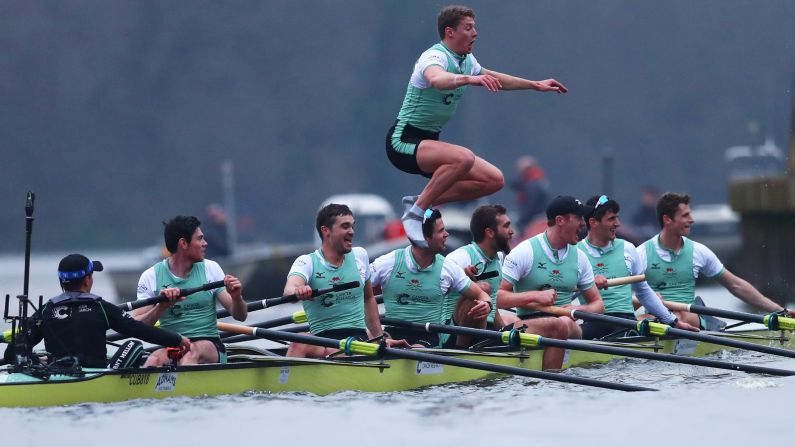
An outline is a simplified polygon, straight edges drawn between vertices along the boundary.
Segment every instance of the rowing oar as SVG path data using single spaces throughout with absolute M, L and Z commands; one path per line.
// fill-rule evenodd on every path
M 795 318 L 787 317 L 782 316 L 775 312 L 764 315 L 722 309 L 694 304 L 689 304 L 667 301 L 662 302 L 669 310 L 693 312 L 692 313 L 732 319 L 747 322 L 751 322 L 763 324 L 771 330 L 795 330 Z
M 264 309 L 278 305 L 298 301 L 296 294 L 289 295 L 275 298 L 264 299 L 259 301 L 248 302 L 247 307 L 248 312 L 251 312 Z M 328 288 L 318 289 L 312 289 L 312 297 L 316 297 L 324 294 L 346 290 L 358 287 L 360 283 L 357 280 L 345 283 L 335 284 Z M 222 318 L 230 316 L 230 312 L 225 309 L 217 310 L 217 318 Z
M 640 282 L 645 281 L 645 277 L 644 273 L 639 275 L 634 275 L 622 277 L 607 279 L 606 283 L 608 287 L 613 287 L 627 284 L 631 284 Z M 585 290 L 576 290 L 572 295 L 571 299 L 573 300 L 579 297 Z
M 640 320 L 627 319 L 606 315 L 591 313 L 573 309 L 569 309 L 553 306 L 533 308 L 538 311 L 559 316 L 568 316 L 574 319 L 579 319 L 605 322 L 617 326 L 637 330 L 642 336 L 655 336 L 660 337 L 671 336 L 716 344 L 792 358 L 795 358 L 795 351 L 755 344 L 733 339 L 673 328 L 665 324 L 654 322 L 648 319 Z
M 579 377 L 487 363 L 402 349 L 390 348 L 379 344 L 357 341 L 351 338 L 340 340 L 253 327 L 236 325 L 219 322 L 217 327 L 222 331 L 250 335 L 271 340 L 280 340 L 338 349 L 350 355 L 382 356 L 387 355 L 392 357 L 487 371 L 497 373 L 522 376 L 537 379 L 557 381 L 624 391 L 658 391 L 655 389 L 617 383 L 613 383 Z
M 642 351 L 633 349 L 600 345 L 581 341 L 565 340 L 543 337 L 539 335 L 520 332 L 517 328 L 509 331 L 496 331 L 464 327 L 443 325 L 432 323 L 415 323 L 386 317 L 381 319 L 382 323 L 386 325 L 403 327 L 426 332 L 455 334 L 495 340 L 514 348 L 523 347 L 529 348 L 544 347 L 558 348 L 647 359 L 659 361 L 685 364 L 731 370 L 780 376 L 790 376 L 795 375 L 795 371 L 741 364 L 661 353 Z
M 157 296 L 140 300 L 132 301 L 118 305 L 123 311 L 129 311 L 150 305 L 152 305 L 167 301 L 169 299 L 163 294 Z M 192 288 L 180 289 L 180 297 L 188 296 L 198 292 L 216 289 L 224 286 L 224 281 L 222 280 L 204 284 L 204 285 Z

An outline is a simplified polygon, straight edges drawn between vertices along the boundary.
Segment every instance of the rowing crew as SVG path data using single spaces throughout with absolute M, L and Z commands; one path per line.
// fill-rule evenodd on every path
M 554 338 L 600 338 L 614 330 L 602 323 L 587 322 L 579 325 L 571 318 L 540 313 L 536 308 L 552 305 L 634 319 L 633 291 L 648 312 L 661 321 L 681 329 L 710 328 L 710 322 L 686 311 L 668 312 L 658 294 L 668 300 L 693 303 L 697 276 L 716 277 L 729 291 L 750 304 L 774 312 L 783 310 L 745 281 L 730 273 L 707 247 L 687 238 L 693 221 L 687 195 L 668 193 L 659 198 L 657 212 L 662 232 L 639 247 L 617 238 L 619 204 L 605 196 L 591 198 L 586 205 L 569 196 L 556 197 L 547 208 L 547 230 L 509 250 L 513 232 L 506 209 L 499 205 L 483 205 L 473 213 L 470 226 L 474 241 L 443 258 L 447 235 L 440 211 L 434 209 L 421 225 L 425 246 L 413 244 L 387 254 L 370 263 L 365 249 L 353 246 L 354 218 L 348 206 L 332 204 L 320 209 L 315 224 L 322 241 L 320 249 L 296 259 L 288 276 L 284 294 L 301 298 L 312 334 L 335 338 L 371 338 L 385 335 L 379 319 L 373 287 L 382 291 L 387 316 L 422 323 L 430 322 L 478 328 L 524 327 L 528 332 Z M 92 293 L 93 273 L 104 269 L 101 263 L 76 254 L 63 258 L 57 272 L 64 292 L 48 301 L 28 328 L 27 357 L 32 347 L 43 339 L 52 362 L 66 366 L 106 367 L 105 331 L 110 328 L 154 344 L 177 347 L 177 352 L 161 349 L 148 356 L 145 366 L 159 366 L 176 360 L 180 365 L 225 362 L 225 349 L 216 329 L 216 301 L 241 322 L 248 316 L 239 279 L 223 273 L 219 264 L 204 258 L 206 243 L 197 218 L 179 215 L 165 224 L 164 240 L 171 255 L 141 274 L 138 291 L 139 300 L 158 293 L 170 299 L 166 302 L 137 309 L 133 319 Z M 465 348 L 478 341 L 464 336 L 443 337 L 391 327 L 385 343 L 391 346 Z M 335 350 L 293 343 L 287 355 L 316 357 L 330 354 Z M 562 367 L 563 351 L 547 347 L 542 363 L 545 370 Z M 645 273 L 646 282 L 607 288 L 608 279 Z M 311 290 L 353 281 L 358 288 L 328 293 L 313 299 Z M 189 288 L 220 280 L 225 286 L 183 297 L 179 288 Z M 16 353 L 12 343 L 5 351 L 5 361 L 21 363 L 26 353 Z M 589 231 L 586 238 L 578 242 L 578 233 L 587 225 Z M 572 301 L 579 294 L 581 305 Z M 161 329 L 150 327 L 159 321 Z
M 615 329 L 603 323 L 586 322 L 579 326 L 571 317 L 557 317 L 537 310 L 549 305 L 636 319 L 632 298 L 635 294 L 647 313 L 664 323 L 684 330 L 712 329 L 706 320 L 685 311 L 670 312 L 660 299 L 689 303 L 694 302 L 696 278 L 701 275 L 715 279 L 738 298 L 770 312 L 784 311 L 795 317 L 795 312 L 784 309 L 725 268 L 709 248 L 687 238 L 693 221 L 687 195 L 667 193 L 658 200 L 657 211 L 661 232 L 638 247 L 618 237 L 620 204 L 604 195 L 591 198 L 586 205 L 570 196 L 558 196 L 547 205 L 547 229 L 510 250 L 508 242 L 514 235 L 506 209 L 499 205 L 484 205 L 475 210 L 469 225 L 474 241 L 443 258 L 447 235 L 440 211 L 432 210 L 422 222 L 423 244 L 413 243 L 369 262 L 365 249 L 353 246 L 354 216 L 346 205 L 330 204 L 319 211 L 315 222 L 322 246 L 312 253 L 297 258 L 290 271 L 283 294 L 294 294 L 302 301 L 312 334 L 333 338 L 377 338 L 384 335 L 389 346 L 465 348 L 478 341 L 463 337 L 447 337 L 395 327 L 381 328 L 374 289 L 382 290 L 386 316 L 419 323 L 441 323 L 478 328 L 524 328 L 528 332 L 559 339 L 598 338 L 611 335 Z M 292 343 L 287 355 L 319 357 L 333 353 L 333 349 Z M 311 290 L 349 281 L 361 281 L 358 288 L 312 298 Z M 543 369 L 560 369 L 563 362 L 563 350 L 547 347 L 543 359 Z M 609 279 L 644 274 L 647 280 L 608 288 Z M 492 272 L 494 277 L 479 282 L 477 276 Z M 587 227 L 587 236 L 580 242 L 578 234 Z M 580 304 L 573 301 L 578 295 Z

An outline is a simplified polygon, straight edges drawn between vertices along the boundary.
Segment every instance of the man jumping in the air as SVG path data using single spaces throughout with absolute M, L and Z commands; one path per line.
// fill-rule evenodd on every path
M 419 196 L 407 196 L 403 198 L 405 210 L 402 220 L 405 231 L 411 242 L 425 249 L 426 243 L 422 233 L 422 222 L 426 211 L 431 207 L 450 202 L 476 199 L 497 192 L 503 187 L 504 179 L 500 170 L 480 157 L 475 156 L 471 150 L 461 146 L 439 141 L 439 134 L 444 124 L 451 118 L 467 85 L 481 85 L 489 91 L 527 89 L 565 93 L 567 87 L 553 79 L 533 81 L 482 68 L 471 53 L 477 35 L 473 10 L 462 6 L 447 6 L 438 15 L 438 31 L 442 41 L 423 53 L 416 62 L 396 124 L 389 131 L 386 138 L 386 148 L 389 159 L 399 169 L 408 173 L 421 175 L 431 178 Z

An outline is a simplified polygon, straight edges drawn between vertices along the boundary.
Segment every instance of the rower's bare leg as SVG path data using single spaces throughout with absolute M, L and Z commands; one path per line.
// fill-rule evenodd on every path
M 513 325 L 520 320 L 518 316 L 513 312 L 508 311 L 504 311 L 498 310 L 502 319 L 504 325 Z
M 321 358 L 326 356 L 327 348 L 320 346 L 311 345 L 300 343 L 291 343 L 288 348 L 286 355 L 288 357 L 298 357 Z M 330 352 L 333 352 L 337 350 L 331 349 Z
M 499 191 L 504 185 L 504 178 L 499 169 L 482 159 L 474 155 L 472 151 L 462 146 L 434 140 L 423 140 L 417 147 L 417 164 L 423 172 L 434 173 L 417 200 L 416 205 L 422 209 L 450 202 L 476 199 Z
M 564 338 L 573 339 L 582 339 L 582 328 L 578 325 L 576 321 L 569 317 L 558 317 L 563 323 L 566 327 L 568 332 L 567 336 Z
M 215 344 L 208 340 L 199 340 L 191 343 L 191 350 L 186 353 L 179 361 L 179 365 L 189 365 L 209 363 L 219 363 L 219 355 L 218 350 Z
M 170 363 L 170 359 L 168 358 L 167 353 L 165 348 L 160 348 L 149 354 L 144 364 L 144 368 L 154 367 L 158 367 L 163 366 Z
M 519 320 L 513 327 L 527 326 L 526 332 L 552 338 L 561 339 L 565 339 L 568 335 L 568 329 L 565 322 L 556 317 L 545 317 L 526 320 Z M 565 350 L 561 348 L 550 348 L 548 347 L 544 349 L 542 364 L 542 370 L 558 370 L 562 368 L 564 358 Z
M 458 326 L 480 329 L 485 329 L 487 324 L 487 317 L 479 318 L 474 318 L 468 315 L 468 313 L 474 305 L 473 301 L 465 299 L 460 299 L 457 304 L 454 316 L 454 320 Z M 458 348 L 465 349 L 472 345 L 472 336 L 460 334 L 456 336 L 456 347 Z
M 694 313 L 683 311 L 671 311 L 675 316 L 682 321 L 696 327 L 700 327 L 701 323 L 699 315 Z

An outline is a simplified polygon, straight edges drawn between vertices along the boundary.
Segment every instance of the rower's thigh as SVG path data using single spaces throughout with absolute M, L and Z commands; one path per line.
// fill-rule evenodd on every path
M 476 157 L 471 150 L 462 146 L 435 140 L 424 140 L 417 146 L 416 153 L 417 164 L 423 172 L 434 172 L 443 165 L 462 164 L 470 168 L 475 162 Z
M 157 367 L 162 366 L 170 362 L 168 358 L 166 353 L 166 349 L 160 348 L 149 354 L 144 364 L 144 367 Z
M 504 177 L 500 169 L 482 158 L 476 156 L 473 166 L 464 178 L 474 180 L 485 183 L 494 184 L 499 184 L 500 190 L 504 183 Z
M 545 317 L 526 320 L 520 320 L 515 323 L 515 327 L 527 326 L 526 332 L 552 338 L 566 338 L 567 329 L 563 322 L 555 317 Z
M 186 364 L 190 363 L 194 364 L 211 363 L 218 363 L 219 359 L 219 354 L 216 346 L 211 340 L 198 340 L 191 343 L 191 349 L 183 358 Z
M 564 325 L 567 327 L 568 333 L 567 337 L 571 339 L 582 339 L 582 328 L 578 325 L 576 321 L 568 317 L 557 317 L 563 321 Z

